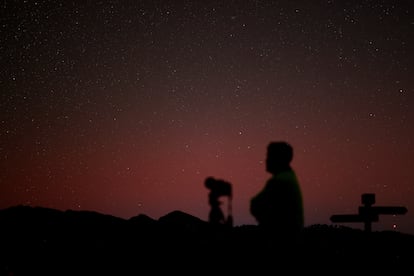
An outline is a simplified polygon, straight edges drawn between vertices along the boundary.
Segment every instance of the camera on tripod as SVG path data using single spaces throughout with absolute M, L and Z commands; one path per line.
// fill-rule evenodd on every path
M 205 181 L 205 186 L 210 190 L 209 197 L 209 202 L 211 209 L 209 215 L 209 222 L 213 224 L 225 224 L 231 226 L 233 225 L 233 221 L 231 213 L 232 189 L 231 184 L 228 182 L 220 179 L 216 179 L 212 177 L 207 177 Z M 223 212 L 220 207 L 222 203 L 218 198 L 222 196 L 228 196 L 228 214 L 226 219 Z

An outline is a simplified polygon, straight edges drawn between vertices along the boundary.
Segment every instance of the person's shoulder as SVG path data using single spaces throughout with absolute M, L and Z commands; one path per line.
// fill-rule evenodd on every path
M 275 180 L 278 181 L 286 182 L 297 181 L 297 177 L 295 171 L 292 169 L 288 169 L 290 170 L 286 170 L 282 172 L 281 172 L 275 176 Z

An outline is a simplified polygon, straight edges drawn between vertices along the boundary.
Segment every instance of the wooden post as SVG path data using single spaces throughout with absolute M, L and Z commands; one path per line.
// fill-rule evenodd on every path
M 334 223 L 339 222 L 337 223 L 364 222 L 364 231 L 368 232 L 372 232 L 372 222 L 378 222 L 380 214 L 385 214 L 400 215 L 404 214 L 408 211 L 406 207 L 394 206 L 372 206 L 375 202 L 375 194 L 370 193 L 366 193 L 361 195 L 361 201 L 363 205 L 358 208 L 358 214 L 346 214 L 332 215 L 330 219 Z

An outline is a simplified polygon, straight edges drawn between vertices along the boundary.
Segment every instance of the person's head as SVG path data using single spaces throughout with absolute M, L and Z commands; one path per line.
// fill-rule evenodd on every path
M 266 166 L 266 170 L 271 173 L 275 173 L 281 170 L 288 168 L 293 158 L 293 147 L 289 143 L 282 141 L 275 141 L 277 142 L 272 142 L 268 144 L 267 151 Z

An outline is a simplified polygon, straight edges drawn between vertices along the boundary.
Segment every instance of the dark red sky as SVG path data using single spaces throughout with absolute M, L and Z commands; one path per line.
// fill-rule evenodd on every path
M 373 226 L 374 230 L 397 230 L 414 234 L 414 71 L 414 10 L 410 0 L 398 1 L 60 1 L 2 1 L 0 21 L 0 208 L 24 204 L 62 209 L 91 210 L 127 218 L 143 213 L 156 218 L 178 209 L 207 220 L 209 210 L 205 178 L 211 176 L 229 181 L 233 186 L 233 217 L 236 225 L 256 223 L 249 212 L 249 201 L 263 186 L 268 177 L 263 164 L 267 144 L 271 141 L 286 140 L 296 149 L 293 166 L 299 177 L 304 196 L 306 224 L 331 224 L 329 218 L 334 213 L 357 213 L 362 193 L 375 193 L 378 205 L 407 206 L 408 214 L 401 216 L 384 215 Z

